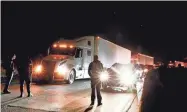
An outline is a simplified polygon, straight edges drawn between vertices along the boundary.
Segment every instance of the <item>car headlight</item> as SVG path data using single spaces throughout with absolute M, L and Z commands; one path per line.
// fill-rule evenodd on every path
M 136 74 L 142 74 L 143 72 L 143 70 L 136 70 L 136 72 L 135 70 Z
M 42 65 L 37 65 L 34 70 L 35 73 L 41 73 L 43 68 L 42 69 Z
M 135 80 L 135 78 L 133 74 L 131 75 L 122 74 L 120 77 L 120 83 L 124 85 L 128 85 L 126 86 L 134 84 Z
M 124 85 L 130 86 L 130 85 L 134 84 L 134 83 L 136 79 L 135 74 L 133 74 L 132 69 L 131 69 L 125 68 L 127 69 L 123 69 L 125 70 L 119 74 L 119 79 L 121 84 Z
M 100 81 L 103 82 L 107 81 L 109 79 L 109 75 L 108 72 L 104 71 L 106 72 L 102 72 L 100 75 Z
M 144 69 L 144 72 L 148 72 L 148 69 Z
M 58 66 L 56 70 L 56 72 L 60 75 L 62 75 L 66 74 L 67 70 L 67 68 L 66 67 L 61 65 L 62 66 Z

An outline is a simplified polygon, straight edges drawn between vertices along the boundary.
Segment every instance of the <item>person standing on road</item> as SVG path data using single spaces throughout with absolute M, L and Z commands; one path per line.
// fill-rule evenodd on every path
M 14 53 L 10 62 L 7 62 L 7 65 L 9 65 L 5 67 L 6 71 L 7 77 L 6 83 L 4 88 L 3 93 L 8 94 L 12 92 L 8 91 L 9 86 L 12 80 L 13 76 L 15 73 L 18 74 L 17 69 L 16 55 Z
M 178 68 L 183 68 L 181 64 L 178 64 Z
M 91 104 L 90 104 L 91 106 L 94 105 L 95 97 L 95 90 L 96 90 L 98 102 L 98 106 L 102 105 L 102 97 L 100 91 L 101 87 L 101 83 L 99 79 L 100 74 L 103 70 L 103 64 L 98 60 L 98 56 L 96 55 L 94 55 L 94 61 L 90 63 L 88 70 L 88 73 L 91 78 L 91 89 L 92 87 L 91 96 Z
M 30 87 L 31 80 L 32 68 L 32 60 L 29 58 L 24 59 L 22 58 L 23 59 L 19 60 L 23 62 L 19 65 L 21 65 L 20 70 L 20 75 L 19 73 L 20 77 L 20 93 L 21 93 L 19 97 L 23 97 L 23 91 L 24 89 L 23 90 L 24 84 L 24 82 L 26 82 L 26 86 L 28 94 L 28 97 L 32 97 L 34 95 L 31 94 Z

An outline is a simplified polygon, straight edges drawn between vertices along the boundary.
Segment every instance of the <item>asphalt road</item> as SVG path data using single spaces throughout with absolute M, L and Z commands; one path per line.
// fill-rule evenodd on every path
M 125 110 L 128 108 L 133 99 L 135 95 L 131 93 L 106 92 L 102 91 L 103 103 L 103 105 L 99 107 L 96 106 L 98 102 L 95 102 L 95 105 L 91 108 L 89 108 L 90 100 L 90 81 L 88 80 L 78 80 L 74 83 L 70 85 L 68 84 L 57 83 L 48 85 L 48 84 L 39 85 L 35 84 L 32 84 L 31 89 L 32 92 L 34 96 L 29 98 L 25 97 L 27 96 L 26 88 L 25 91 L 25 96 L 22 98 L 17 98 L 18 95 L 19 97 L 19 86 L 18 84 L 12 85 L 10 87 L 11 94 L 1 94 L 1 111 L 4 112 L 29 112 L 27 111 L 36 112 L 52 111 L 69 112 L 83 112 L 88 109 L 88 112 L 126 112 Z M 137 112 L 137 102 L 136 99 L 129 111 L 130 112 Z M 1 89 L 2 91 L 3 86 L 2 84 Z

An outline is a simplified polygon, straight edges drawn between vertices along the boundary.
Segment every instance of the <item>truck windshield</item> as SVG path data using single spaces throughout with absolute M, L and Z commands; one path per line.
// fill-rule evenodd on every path
M 74 56 L 75 54 L 76 48 L 50 48 L 49 54 L 56 55 L 67 55 Z

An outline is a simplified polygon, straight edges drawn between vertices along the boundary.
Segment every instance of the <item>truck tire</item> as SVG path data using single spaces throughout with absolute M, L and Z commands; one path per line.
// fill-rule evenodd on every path
M 67 82 L 68 84 L 72 84 L 75 80 L 76 74 L 74 69 L 70 71 L 69 76 Z

